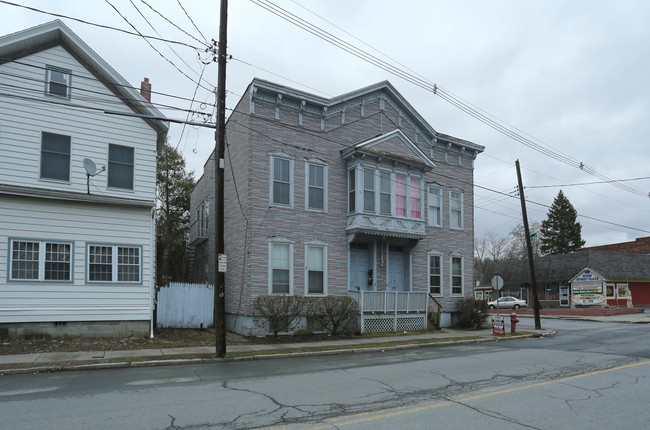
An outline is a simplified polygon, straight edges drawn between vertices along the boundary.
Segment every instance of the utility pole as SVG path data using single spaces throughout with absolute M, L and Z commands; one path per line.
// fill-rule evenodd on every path
M 225 104 L 226 70 L 227 22 L 227 0 L 221 0 L 220 9 L 220 22 L 218 48 L 218 71 L 217 94 L 217 127 L 215 133 L 215 170 L 214 174 L 215 180 L 215 248 L 214 263 L 215 279 L 214 302 L 214 317 L 216 337 L 216 356 L 223 359 L 226 355 L 225 303 L 225 272 L 220 270 L 221 256 L 225 255 L 224 238 L 224 204 L 225 130 Z
M 519 160 L 515 160 L 516 167 L 520 200 L 521 202 L 523 221 L 526 239 L 527 248 L 531 280 L 533 299 L 534 316 L 535 324 L 535 329 L 539 330 L 541 329 L 541 325 L 539 309 L 539 304 L 534 263 L 533 253 L 527 216 L 525 198 L 520 169 Z

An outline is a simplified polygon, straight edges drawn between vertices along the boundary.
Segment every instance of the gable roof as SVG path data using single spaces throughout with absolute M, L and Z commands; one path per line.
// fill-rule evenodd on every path
M 409 156 L 406 157 L 406 160 L 415 161 L 425 165 L 430 168 L 435 167 L 434 163 L 398 128 L 388 133 L 380 135 L 352 146 L 341 150 L 342 157 L 344 158 L 354 152 L 373 152 L 379 155 L 385 155 L 392 158 L 396 157 L 389 152 L 376 148 L 387 142 L 396 140 L 402 144 Z
M 135 113 L 164 119 L 164 115 L 142 96 L 139 92 L 70 29 L 59 19 L 0 37 L 0 65 L 44 50 L 59 45 L 65 49 L 97 77 L 119 98 Z M 169 126 L 167 122 L 157 119 L 146 118 L 144 119 L 157 133 L 158 137 L 157 141 L 159 152 L 164 144 Z
M 271 82 L 255 77 L 249 86 L 253 101 L 255 92 L 259 89 L 273 93 L 280 94 L 285 98 L 289 97 L 325 109 L 330 112 L 337 107 L 356 100 L 360 100 L 373 93 L 381 93 L 393 102 L 400 111 L 419 127 L 421 131 L 427 134 L 429 139 L 448 142 L 474 151 L 478 153 L 483 152 L 485 147 L 472 142 L 437 132 L 406 100 L 389 81 L 383 81 L 331 98 L 326 98 Z
M 646 255 L 595 251 L 586 251 L 567 254 L 553 255 L 535 258 L 535 271 L 537 283 L 566 282 L 572 279 L 584 269 L 588 268 L 611 281 L 650 281 L 650 255 Z M 488 284 L 493 275 L 499 274 L 504 280 L 505 285 L 513 286 L 530 283 L 530 273 L 528 259 L 494 263 L 482 281 Z

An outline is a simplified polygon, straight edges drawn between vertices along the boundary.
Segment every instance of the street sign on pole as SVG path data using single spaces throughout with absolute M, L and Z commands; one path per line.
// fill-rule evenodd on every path
M 491 281 L 491 285 L 494 289 L 499 290 L 501 290 L 504 284 L 503 278 L 497 275 L 498 276 L 494 276 Z

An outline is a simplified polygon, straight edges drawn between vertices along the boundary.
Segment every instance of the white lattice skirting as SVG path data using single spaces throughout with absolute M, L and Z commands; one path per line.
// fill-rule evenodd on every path
M 426 314 L 414 314 L 410 315 L 398 314 L 396 315 L 361 315 L 361 333 L 377 333 L 384 332 L 407 331 L 417 331 L 426 330 Z

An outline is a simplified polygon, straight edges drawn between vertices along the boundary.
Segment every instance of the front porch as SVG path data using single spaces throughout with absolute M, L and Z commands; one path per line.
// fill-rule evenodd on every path
M 348 291 L 348 295 L 358 303 L 360 320 L 359 325 L 361 333 L 370 333 L 427 330 L 428 304 L 429 300 L 427 292 L 374 291 L 361 291 Z

